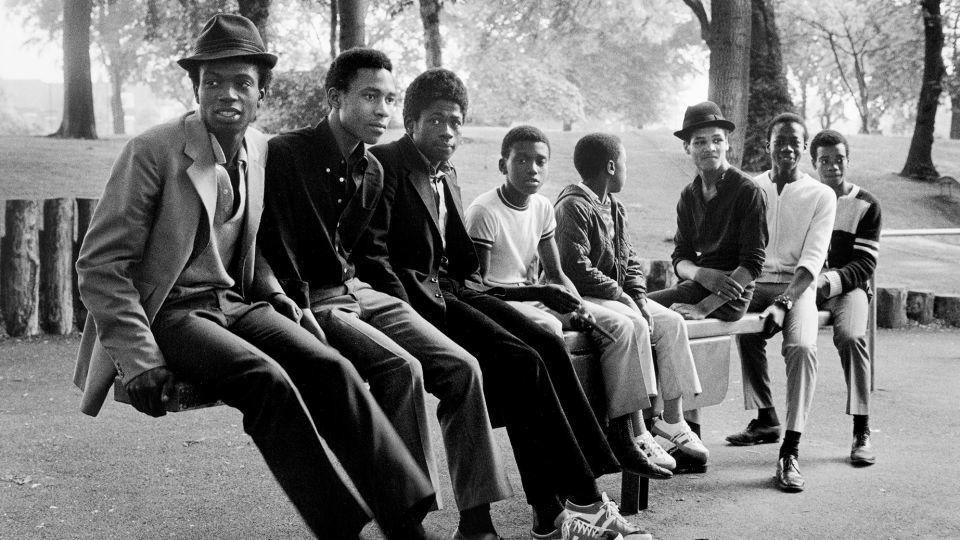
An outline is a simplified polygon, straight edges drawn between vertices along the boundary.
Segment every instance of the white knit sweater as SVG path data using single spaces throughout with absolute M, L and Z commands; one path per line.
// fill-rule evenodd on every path
M 778 194 L 776 185 L 771 179 L 771 170 L 758 176 L 753 180 L 764 190 L 767 205 L 766 214 L 769 239 L 765 252 L 765 259 L 760 277 L 755 281 L 789 283 L 798 267 L 806 268 L 815 278 L 820 272 L 826 260 L 835 218 L 836 198 L 831 189 L 804 173 L 795 181 L 784 185 L 782 192 Z

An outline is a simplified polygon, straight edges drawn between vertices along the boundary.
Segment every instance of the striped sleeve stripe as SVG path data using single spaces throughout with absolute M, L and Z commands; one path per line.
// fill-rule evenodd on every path
M 474 243 L 475 243 L 483 245 L 488 247 L 492 247 L 494 244 L 494 242 L 490 240 L 480 238 L 472 237 L 471 238 Z
M 855 241 L 858 243 L 864 244 L 864 245 L 873 247 L 874 248 L 878 248 L 879 246 L 879 242 L 877 241 L 864 238 L 860 237 L 857 237 Z
M 870 247 L 864 246 L 857 243 L 854 246 L 854 250 L 859 250 L 865 252 L 873 257 L 874 259 L 878 259 L 878 251 Z
M 555 233 L 555 230 L 550 230 L 542 235 L 539 240 L 545 240 L 554 237 Z
M 829 287 L 828 297 L 831 298 L 837 296 L 842 293 L 842 282 L 839 273 L 836 271 L 831 271 L 824 274 L 828 281 Z

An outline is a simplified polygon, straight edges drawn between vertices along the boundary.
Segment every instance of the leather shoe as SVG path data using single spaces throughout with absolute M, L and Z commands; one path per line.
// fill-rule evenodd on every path
M 851 449 L 850 456 L 851 464 L 859 466 L 866 466 L 874 464 L 876 459 L 872 444 L 870 438 L 871 434 L 869 430 L 855 435 Z
M 655 463 L 639 448 L 634 440 L 630 439 L 626 439 L 626 441 L 610 440 L 610 445 L 623 470 L 650 479 L 667 479 L 672 478 L 673 474 L 671 471 Z
M 749 422 L 745 430 L 741 432 L 727 436 L 726 439 L 729 444 L 736 446 L 745 446 L 778 442 L 780 438 L 780 425 L 770 426 L 765 425 L 754 419 Z
M 708 465 L 683 453 L 676 447 L 669 449 L 668 453 L 675 458 L 676 464 L 676 468 L 673 470 L 674 474 L 701 474 L 706 473 L 708 469 Z
M 801 492 L 804 488 L 805 482 L 798 468 L 798 459 L 796 456 L 788 455 L 779 458 L 776 473 L 776 478 L 778 486 L 781 490 L 789 492 Z

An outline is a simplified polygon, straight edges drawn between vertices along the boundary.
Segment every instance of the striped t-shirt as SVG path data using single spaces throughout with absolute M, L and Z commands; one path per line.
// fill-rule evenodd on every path
M 489 284 L 504 286 L 533 285 L 539 282 L 540 266 L 538 249 L 539 241 L 553 237 L 556 227 L 556 221 L 552 205 L 546 197 L 538 194 L 531 195 L 525 207 L 519 207 L 508 202 L 501 192 L 502 187 L 487 192 L 477 197 L 467 210 L 465 219 L 467 231 L 473 241 L 480 246 L 490 249 L 490 260 L 485 279 Z
M 877 264 L 881 223 L 881 211 L 879 201 L 859 186 L 853 185 L 849 193 L 838 198 L 833 231 L 824 274 L 830 285 L 829 298 L 858 288 L 866 289 Z

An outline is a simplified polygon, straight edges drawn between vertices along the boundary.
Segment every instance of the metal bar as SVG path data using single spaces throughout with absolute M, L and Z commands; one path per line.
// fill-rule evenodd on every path
M 916 236 L 956 235 L 960 235 L 960 228 L 946 228 L 942 229 L 901 229 L 881 230 L 881 237 L 893 237 Z

